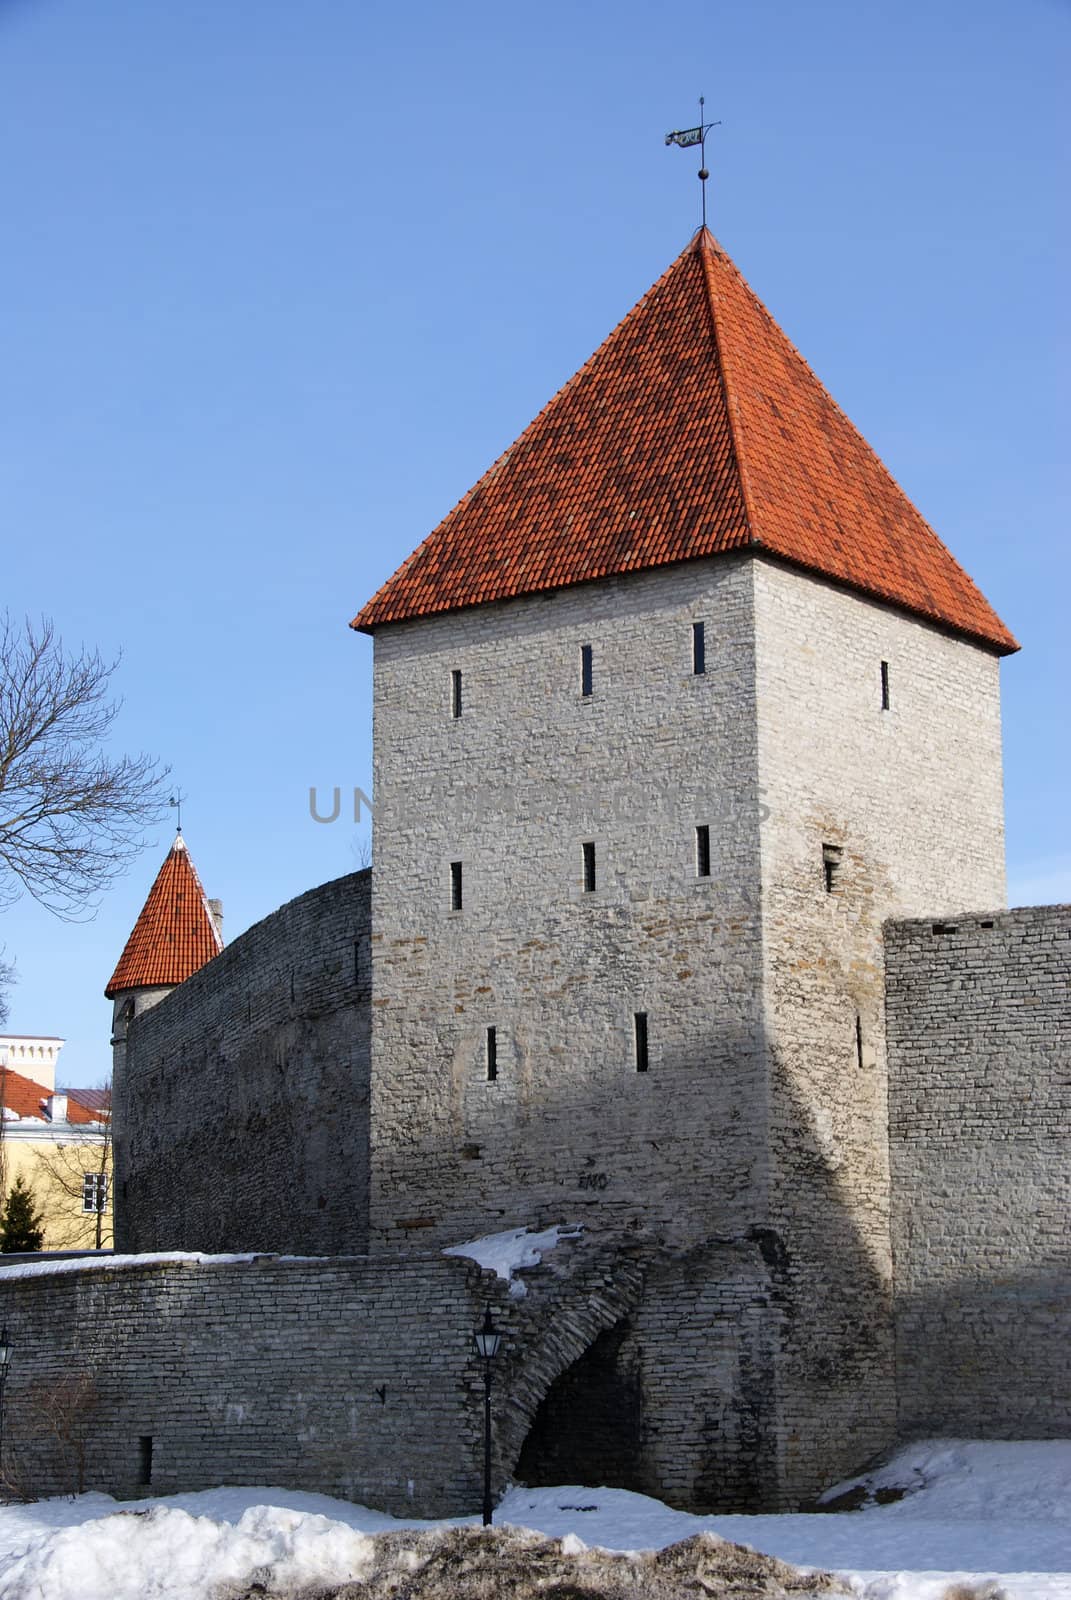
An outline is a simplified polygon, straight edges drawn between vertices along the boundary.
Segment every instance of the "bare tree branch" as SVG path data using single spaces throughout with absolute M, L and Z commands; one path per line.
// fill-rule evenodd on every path
M 106 1217 L 112 1210 L 113 1199 L 111 1178 L 112 1164 L 110 1085 L 104 1084 L 94 1095 L 101 1103 L 92 1111 L 93 1123 L 72 1125 L 69 1139 L 47 1148 L 39 1147 L 34 1154 L 35 1189 L 48 1231 L 48 1247 L 57 1249 L 102 1248 Z M 95 1178 L 94 1209 L 82 1210 L 86 1179 L 89 1175 Z M 78 1096 L 68 1091 L 68 1105 Z
M 9 1004 L 7 992 L 10 987 L 16 980 L 14 965 L 3 960 L 3 950 L 0 948 L 0 1028 L 7 1023 L 9 1012 Z
M 127 858 L 145 846 L 144 830 L 159 819 L 166 802 L 161 789 L 166 773 L 152 757 L 109 756 L 102 748 L 122 703 L 109 697 L 109 680 L 119 661 L 106 662 L 96 650 L 67 654 L 49 619 L 17 625 L 6 612 L 0 615 L 0 904 L 15 900 L 23 890 L 61 917 L 72 920 L 95 912 L 94 899 L 125 866 Z

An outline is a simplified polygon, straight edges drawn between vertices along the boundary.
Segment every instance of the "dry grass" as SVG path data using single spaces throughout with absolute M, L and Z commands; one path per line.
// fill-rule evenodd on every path
M 783 1600 L 796 1595 L 833 1596 L 847 1593 L 830 1574 L 804 1574 L 784 1562 L 702 1533 L 658 1552 L 629 1556 L 597 1550 L 563 1551 L 562 1542 L 518 1529 L 455 1529 L 429 1532 L 407 1531 L 376 1536 L 374 1566 L 362 1581 L 304 1593 L 299 1600 L 692 1600 Z M 268 1587 L 246 1589 L 228 1600 L 284 1600 Z

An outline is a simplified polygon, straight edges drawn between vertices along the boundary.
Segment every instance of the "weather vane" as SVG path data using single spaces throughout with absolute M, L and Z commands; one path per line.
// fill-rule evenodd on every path
M 180 789 L 176 789 L 175 793 L 169 798 L 169 806 L 176 808 L 177 814 L 177 831 L 180 835 L 182 831 L 181 816 L 181 809 L 183 801 L 188 797 L 182 793 Z
M 681 148 L 686 148 L 699 144 L 701 152 L 701 166 L 698 173 L 701 185 L 702 207 L 702 226 L 706 227 L 706 182 L 709 176 L 705 158 L 705 135 L 712 127 L 721 125 L 720 121 L 707 123 L 703 121 L 704 96 L 699 96 L 700 122 L 698 126 L 683 130 L 676 130 L 667 134 L 664 141 L 667 146 L 674 144 Z

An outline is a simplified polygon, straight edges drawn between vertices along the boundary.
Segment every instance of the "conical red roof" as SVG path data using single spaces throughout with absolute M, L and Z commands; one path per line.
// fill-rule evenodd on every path
M 760 549 L 975 638 L 1004 654 L 1019 648 L 1014 638 L 798 353 L 705 228 L 565 387 L 353 620 L 361 629 L 736 549 Z
M 222 950 L 222 943 L 208 907 L 204 892 L 183 839 L 179 834 L 162 865 L 104 994 L 109 1000 L 122 991 L 144 987 L 170 987 L 181 983 Z

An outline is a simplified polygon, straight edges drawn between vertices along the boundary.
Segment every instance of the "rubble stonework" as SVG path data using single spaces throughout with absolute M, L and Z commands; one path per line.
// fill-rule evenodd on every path
M 113 1111 L 118 1250 L 279 1250 L 313 1253 L 363 1251 L 367 1241 L 369 1022 L 369 874 L 367 870 L 308 891 L 253 927 L 168 995 L 129 1019 L 116 1045 Z

